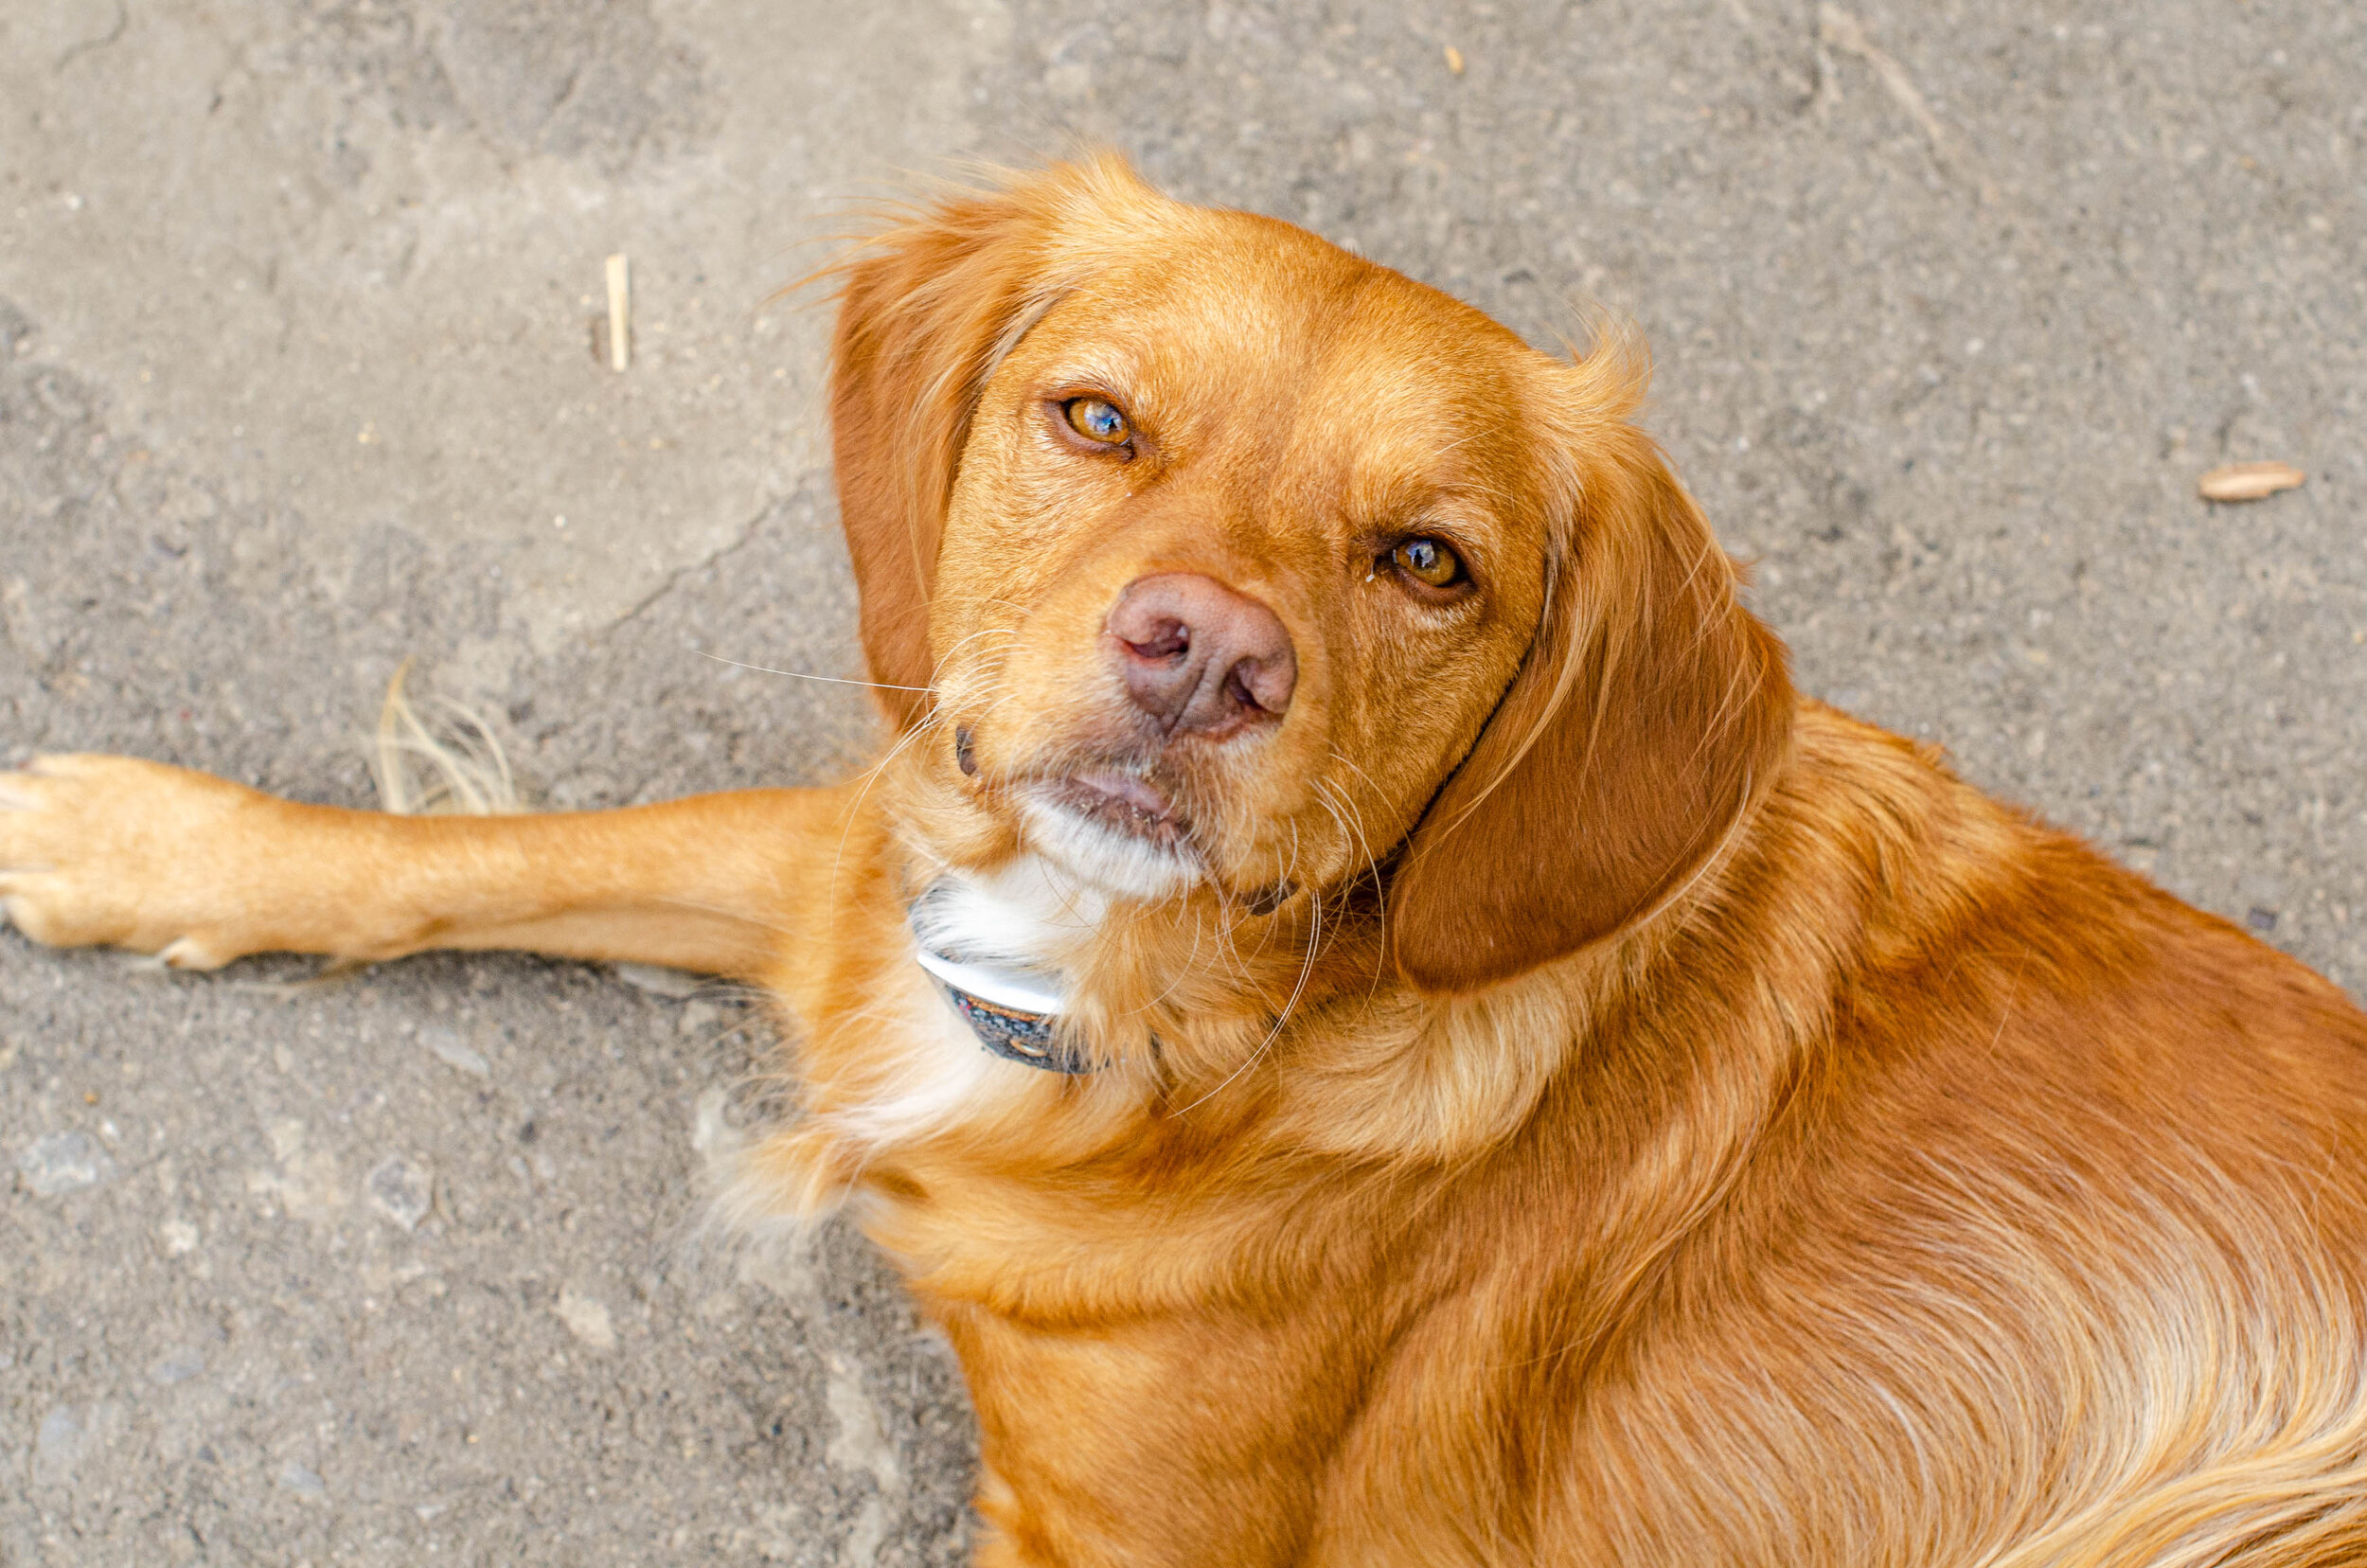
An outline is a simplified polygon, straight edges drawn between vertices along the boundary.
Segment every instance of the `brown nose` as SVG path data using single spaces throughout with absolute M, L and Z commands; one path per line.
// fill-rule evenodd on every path
M 1194 573 L 1167 572 L 1137 579 L 1122 592 L 1106 623 L 1126 686 L 1134 704 L 1168 735 L 1190 734 L 1221 739 L 1250 722 L 1278 717 L 1288 708 L 1295 684 L 1295 659 L 1289 633 L 1269 608 L 1208 577 Z

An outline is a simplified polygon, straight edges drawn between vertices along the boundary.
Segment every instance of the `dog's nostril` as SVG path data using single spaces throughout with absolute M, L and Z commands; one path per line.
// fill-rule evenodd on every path
M 1119 673 L 1133 704 L 1168 734 L 1195 734 L 1222 739 L 1248 723 L 1280 717 L 1289 706 L 1297 676 L 1294 651 L 1287 630 L 1267 605 L 1198 572 L 1167 572 L 1138 579 L 1120 595 L 1106 626 L 1117 647 Z
M 1146 659 L 1158 659 L 1178 657 L 1188 653 L 1191 646 L 1190 627 L 1178 620 L 1166 620 L 1154 624 L 1148 635 L 1140 638 L 1122 637 L 1136 655 Z

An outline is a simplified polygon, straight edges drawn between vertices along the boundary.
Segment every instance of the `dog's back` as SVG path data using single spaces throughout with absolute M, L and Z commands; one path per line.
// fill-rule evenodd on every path
M 1546 1539 L 1587 1544 L 1540 1558 L 1606 1562 L 2335 1563 L 2367 1559 L 2367 1018 L 2304 967 L 1938 773 L 1903 744 L 1835 715 L 1806 715 L 1800 767 L 1771 807 L 1763 858 L 1735 868 L 1726 914 L 1660 953 L 1633 1012 L 1632 1056 L 1569 1081 L 1559 1162 L 1575 1213 L 1589 1214 L 1601 1144 L 1656 1127 L 1615 1190 L 1666 1217 L 1623 1233 L 1674 1238 L 1565 1275 L 1555 1296 L 1577 1320 L 1504 1346 L 1548 1362 L 1529 1398 L 1571 1415 L 1549 1470 Z M 1658 1096 L 1659 1115 L 1609 1111 Z

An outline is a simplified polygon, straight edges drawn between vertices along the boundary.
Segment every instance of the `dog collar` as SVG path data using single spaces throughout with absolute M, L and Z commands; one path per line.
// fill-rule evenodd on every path
M 984 1047 L 994 1055 L 1036 1068 L 1069 1075 L 1091 1073 L 1094 1065 L 1072 1045 L 1059 1039 L 1056 1026 L 1063 1001 L 1047 977 L 1040 972 L 960 959 L 933 949 L 916 934 L 917 960 L 940 988 Z

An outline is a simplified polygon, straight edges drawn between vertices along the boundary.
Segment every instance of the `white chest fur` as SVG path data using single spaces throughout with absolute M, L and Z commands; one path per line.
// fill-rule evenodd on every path
M 1045 1073 L 989 1053 L 920 961 L 921 948 L 1035 989 L 1054 1012 L 1062 990 L 1061 958 L 1089 936 L 1108 908 L 1103 895 L 1077 886 L 1058 869 L 1034 857 L 1023 857 L 989 876 L 950 871 L 925 890 L 914 908 L 910 938 L 915 945 L 893 995 L 880 1000 L 903 1025 L 892 1031 L 894 1061 L 882 1063 L 876 1089 L 863 1103 L 835 1112 L 831 1120 L 858 1137 L 881 1147 L 943 1129 L 971 1109 L 1041 1087 Z
M 950 871 L 926 890 L 915 907 L 914 923 L 919 938 L 934 951 L 966 960 L 1041 973 L 1057 989 L 1062 959 L 1091 936 L 1107 915 L 1108 898 L 1080 884 L 1040 857 L 1022 856 L 990 875 Z

